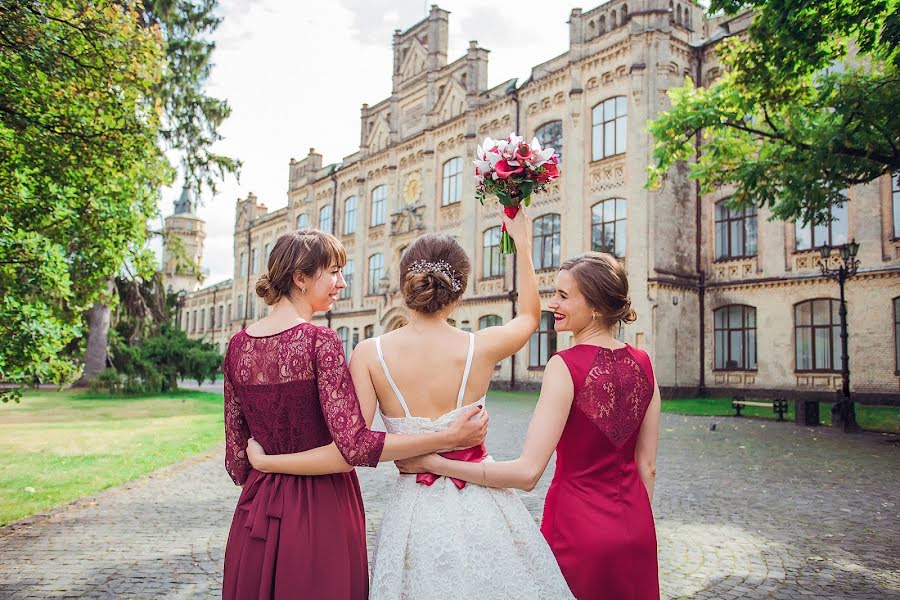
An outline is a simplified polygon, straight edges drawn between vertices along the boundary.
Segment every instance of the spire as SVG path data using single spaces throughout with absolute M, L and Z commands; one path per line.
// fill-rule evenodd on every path
M 196 203 L 192 197 L 189 186 L 185 184 L 180 197 L 175 203 L 174 214 L 192 214 L 196 213 Z

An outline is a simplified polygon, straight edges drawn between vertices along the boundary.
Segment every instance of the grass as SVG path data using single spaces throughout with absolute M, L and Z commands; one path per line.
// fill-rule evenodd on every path
M 213 393 L 184 391 L 163 395 L 129 397 L 125 398 L 85 392 L 42 391 L 27 391 L 20 403 L 0 404 L 0 526 L 24 517 L 125 482 L 213 447 L 222 441 L 223 434 L 222 395 Z
M 662 412 L 698 416 L 734 416 L 730 398 L 689 398 L 666 400 L 662 404 Z M 864 405 L 857 403 L 855 407 L 858 424 L 864 429 L 892 433 L 900 433 L 900 406 L 878 406 Z M 538 392 L 512 391 L 499 391 L 491 390 L 488 395 L 489 403 L 497 401 L 507 402 L 516 401 L 520 403 L 528 402 L 529 411 L 538 397 Z M 742 416 L 777 420 L 777 416 L 771 408 L 759 407 L 742 407 Z M 831 426 L 831 403 L 820 402 L 820 421 L 822 425 Z M 788 410 L 785 414 L 785 421 L 794 421 L 794 402 L 788 401 Z

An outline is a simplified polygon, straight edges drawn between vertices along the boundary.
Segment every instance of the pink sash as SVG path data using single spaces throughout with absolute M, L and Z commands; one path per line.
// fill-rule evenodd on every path
M 443 457 L 453 460 L 477 463 L 481 462 L 487 455 L 486 449 L 483 443 L 479 445 L 464 449 L 449 452 L 439 453 Z M 419 473 L 416 478 L 417 483 L 422 484 L 430 487 L 440 476 L 432 473 Z M 449 477 L 457 488 L 461 490 L 465 487 L 466 482 L 457 478 Z

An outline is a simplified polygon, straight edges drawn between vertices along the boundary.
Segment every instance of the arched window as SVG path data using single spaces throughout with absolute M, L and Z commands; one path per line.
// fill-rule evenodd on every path
M 560 263 L 560 214 L 551 213 L 535 219 L 533 223 L 533 260 L 536 269 L 545 269 L 558 268 Z
M 677 24 L 681 24 L 682 20 L 682 10 L 681 5 L 677 5 L 676 12 L 676 18 L 675 20 Z
M 795 370 L 800 371 L 838 371 L 840 367 L 840 340 L 839 301 L 832 299 L 814 299 L 795 304 L 795 343 L 796 361 Z
M 374 227 L 385 223 L 386 209 L 385 205 L 386 201 L 387 189 L 385 185 L 381 185 L 373 189 L 371 196 L 371 217 L 370 226 Z
M 592 111 L 592 160 L 598 160 L 626 152 L 627 124 L 627 104 L 625 96 L 618 96 L 606 100 L 596 105 Z
M 728 208 L 728 198 L 715 204 L 715 232 L 716 260 L 750 257 L 757 255 L 757 207 L 753 206 L 737 209 Z
M 338 327 L 336 331 L 340 339 L 346 359 L 349 359 L 351 349 L 350 346 L 350 340 L 349 329 L 343 326 L 342 327 Z
M 501 235 L 501 227 L 498 226 L 487 229 L 483 234 L 483 249 L 482 258 L 483 262 L 482 277 L 487 278 L 501 276 L 505 273 L 505 258 L 499 251 L 499 246 Z
M 738 305 L 730 305 L 714 310 L 714 330 L 715 370 L 757 370 L 756 317 L 756 309 L 750 306 Z
M 364 328 L 364 339 L 369 339 L 373 337 L 374 337 L 374 325 L 369 324 L 371 325 L 366 325 Z
M 625 256 L 626 250 L 626 203 L 624 199 L 614 198 L 599 202 L 591 208 L 591 250 L 605 252 L 620 258 Z
M 357 220 L 357 196 L 349 196 L 344 202 L 343 233 L 345 235 L 353 234 L 356 230 Z
M 303 229 L 308 227 L 308 218 L 306 213 L 302 213 L 298 215 L 296 225 L 297 223 L 297 229 Z
M 341 290 L 340 297 L 342 299 L 348 299 L 352 297 L 352 287 L 354 276 L 354 263 L 353 259 L 348 259 L 343 269 L 343 275 L 347 286 Z
M 557 120 L 546 123 L 538 128 L 535 133 L 535 136 L 543 147 L 549 146 L 555 149 L 561 161 L 563 148 L 563 133 L 561 120 Z
M 368 267 L 368 284 L 367 291 L 369 295 L 376 295 L 380 293 L 380 280 L 383 275 L 383 255 L 379 253 L 369 257 Z
M 206 309 L 202 307 L 200 314 L 200 325 L 199 330 L 202 334 L 204 332 L 206 327 Z
M 557 342 L 556 335 L 554 328 L 554 317 L 552 312 L 542 311 L 538 330 L 532 334 L 529 343 L 529 368 L 541 368 L 545 367 L 549 359 L 556 351 Z
M 478 326 L 479 330 L 484 329 L 488 327 L 498 326 L 502 325 L 502 318 L 497 315 L 486 315 L 479 318 Z
M 327 204 L 321 208 L 319 215 L 319 229 L 324 232 L 329 233 L 333 233 L 333 208 L 331 204 Z
M 803 226 L 798 220 L 795 225 L 796 237 L 796 250 L 810 250 L 826 244 L 830 246 L 838 246 L 849 242 L 848 227 L 848 217 L 847 202 L 840 206 L 833 205 L 829 210 L 830 220 L 822 224 L 815 224 L 809 223 Z
M 445 206 L 461 201 L 462 193 L 462 181 L 463 159 L 460 157 L 455 157 L 443 163 L 442 196 L 440 205 Z
M 598 33 L 602 35 L 606 32 L 606 19 L 605 15 L 602 15 L 599 20 L 599 29 Z
M 627 19 L 628 12 L 628 8 L 626 4 L 623 4 L 621 8 L 621 20 L 623 25 L 626 23 Z
M 610 29 L 612 29 L 616 28 L 618 23 L 617 18 L 617 13 L 614 9 L 611 13 L 610 24 Z

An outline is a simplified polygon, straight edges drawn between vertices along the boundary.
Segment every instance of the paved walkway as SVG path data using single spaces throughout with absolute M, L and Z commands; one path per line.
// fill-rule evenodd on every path
M 716 431 L 709 431 L 710 418 L 663 415 L 655 511 L 659 536 L 661 586 L 664 598 L 745 599 L 841 598 L 854 600 L 900 598 L 900 527 L 897 503 L 900 490 L 900 447 L 890 437 L 871 434 L 848 436 L 826 429 L 809 429 L 755 420 L 719 419 Z M 0 598 L 214 598 L 219 594 L 224 541 L 238 491 L 223 472 L 221 451 L 216 451 L 67 507 L 0 529 Z M 531 412 L 526 404 L 491 403 L 492 429 L 488 444 L 497 459 L 512 457 L 519 449 Z M 371 542 L 395 474 L 389 464 L 377 469 L 360 469 Z M 521 496 L 538 520 L 552 468 L 534 491 Z

